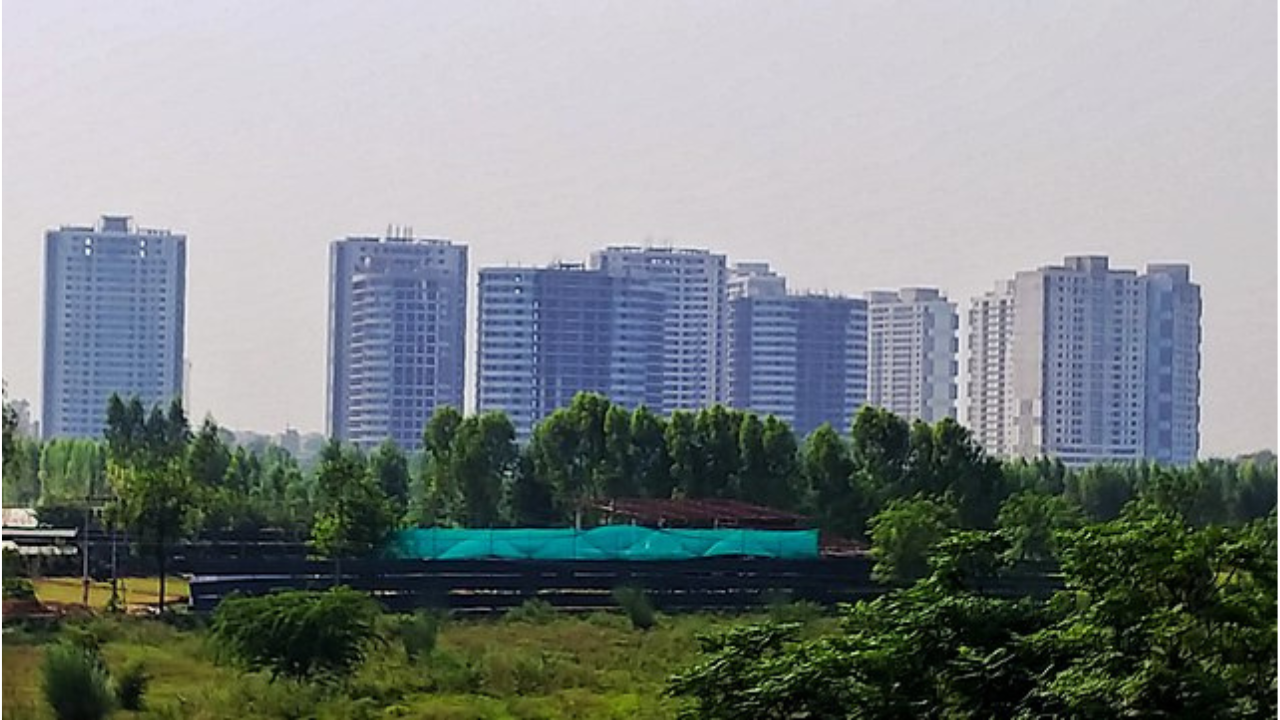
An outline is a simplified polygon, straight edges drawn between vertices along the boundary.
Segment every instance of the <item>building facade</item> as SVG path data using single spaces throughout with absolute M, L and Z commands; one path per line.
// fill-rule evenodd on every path
M 644 281 L 663 295 L 664 309 L 663 336 L 663 378 L 662 403 L 656 410 L 665 415 L 679 409 L 695 410 L 723 401 L 727 394 L 726 348 L 728 318 L 726 257 L 701 249 L 614 246 L 593 253 L 590 266 L 611 275 L 628 277 Z
M 560 264 L 545 268 L 488 268 L 480 270 L 477 405 L 479 412 L 502 411 L 511 419 L 520 440 L 527 439 L 537 423 L 556 409 L 568 405 L 578 392 L 597 392 L 626 407 L 660 407 L 663 400 L 663 328 L 666 295 L 643 279 L 606 273 L 576 264 Z
M 136 396 L 146 405 L 165 404 L 182 393 L 185 322 L 186 236 L 165 230 L 139 228 L 126 216 L 104 216 L 97 227 L 67 226 L 46 233 L 43 357 L 42 423 L 45 437 L 100 437 L 104 430 L 107 402 L 111 395 Z
M 368 448 L 390 438 L 406 450 L 420 448 L 424 426 L 438 407 L 451 406 L 461 410 L 464 401 L 467 247 L 444 240 L 422 239 L 388 233 L 387 237 L 355 237 L 334 241 L 330 247 L 329 347 L 326 425 L 329 435 Z
M 1105 256 L 1069 256 L 1063 264 L 1018 273 L 1012 283 L 973 303 L 971 319 L 986 313 L 997 322 L 971 323 L 970 419 L 988 450 L 1007 455 L 1056 457 L 1070 465 L 1155 459 L 1177 463 L 1191 462 L 1198 452 L 1200 309 L 1199 291 L 1186 265 L 1152 265 L 1146 275 L 1111 268 Z M 997 310 L 1002 295 L 1008 300 L 1010 315 L 1002 318 Z M 985 383 L 1003 372 L 1004 382 L 992 387 Z
M 996 284 L 996 288 L 973 300 L 969 312 L 967 360 L 967 423 L 976 441 L 990 453 L 999 456 L 1008 456 L 1013 453 L 1008 444 L 1007 430 L 1012 416 L 1010 387 L 1012 362 L 1010 347 L 1014 307 L 1013 282 L 1006 281 Z
M 935 288 L 905 288 L 895 292 L 868 292 L 868 403 L 885 408 L 903 417 L 931 422 L 956 417 L 958 333 L 958 317 L 955 305 Z
M 731 301 L 730 366 L 731 370 L 729 402 L 733 407 L 776 417 L 789 423 L 800 437 L 827 422 L 843 433 L 850 426 L 857 409 L 866 402 L 867 378 L 867 308 L 865 300 L 821 295 L 775 295 L 770 288 L 762 294 L 740 296 Z

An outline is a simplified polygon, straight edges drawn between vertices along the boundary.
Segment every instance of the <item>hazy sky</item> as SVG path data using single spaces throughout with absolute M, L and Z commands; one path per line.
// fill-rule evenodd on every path
M 53 225 L 92 223 L 102 213 L 132 214 L 141 224 L 189 234 L 187 340 L 194 411 L 241 430 L 322 429 L 325 381 L 327 244 L 341 235 L 382 232 L 390 222 L 469 244 L 472 266 L 581 258 L 602 244 L 659 241 L 709 247 L 741 260 L 770 259 L 795 287 L 850 293 L 909 284 L 939 285 L 967 310 L 969 298 L 1020 269 L 1058 262 L 1064 254 L 1104 253 L 1125 268 L 1157 261 L 1189 261 L 1204 293 L 1202 444 L 1212 454 L 1276 445 L 1276 0 L 1078 2 L 747 2 L 355 2 L 59 2 L 43 0 L 3 4 L 3 372 L 13 396 L 39 401 L 42 232 Z

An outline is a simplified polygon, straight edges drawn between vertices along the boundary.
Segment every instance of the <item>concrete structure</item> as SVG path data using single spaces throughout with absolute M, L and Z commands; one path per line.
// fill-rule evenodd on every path
M 767 288 L 763 294 L 741 296 L 731 301 L 730 382 L 730 405 L 764 415 L 772 414 L 791 424 L 800 437 L 828 422 L 842 433 L 849 427 L 858 408 L 866 402 L 867 378 L 867 308 L 865 300 L 821 295 L 777 295 Z
M 1063 265 L 1018 273 L 1012 282 L 975 301 L 971 311 L 970 422 L 989 451 L 1007 455 L 1060 457 L 1067 464 L 1154 459 L 1175 463 L 1191 463 L 1198 451 L 1200 297 L 1185 265 L 1152 265 L 1145 276 L 1130 270 L 1112 270 L 1105 256 L 1067 257 Z
M 743 262 L 734 264 L 730 270 L 727 283 L 727 297 L 729 301 L 743 297 L 780 297 L 786 294 L 786 278 L 778 274 L 765 262 Z
M 600 392 L 622 406 L 659 408 L 663 401 L 663 325 L 666 309 L 666 295 L 643 279 L 590 270 L 579 264 L 560 264 L 545 268 L 487 268 L 480 271 L 477 406 L 479 411 L 503 411 L 510 417 L 520 439 L 527 439 L 536 423 L 556 409 L 568 405 L 577 392 Z
M 384 237 L 353 237 L 330 244 L 330 283 L 328 378 L 326 424 L 329 435 L 369 448 L 389 438 L 408 451 L 420 447 L 423 428 L 438 406 L 463 407 L 464 390 L 467 248 L 445 240 L 415 239 L 406 231 Z
M 726 257 L 703 249 L 639 247 L 610 247 L 592 254 L 591 267 L 612 275 L 644 280 L 664 296 L 662 404 L 656 409 L 664 415 L 678 409 L 694 410 L 721 402 L 727 394 L 726 347 L 728 318 L 727 311 L 727 280 Z
M 67 226 L 46 233 L 43 358 L 42 422 L 46 438 L 102 436 L 108 399 L 114 392 L 124 397 L 136 395 L 145 405 L 166 404 L 182 393 L 185 324 L 186 237 L 169 231 L 137 228 L 127 216 L 104 216 L 97 227 Z
M 934 288 L 905 288 L 895 292 L 877 291 L 868 293 L 868 403 L 885 408 L 903 417 L 931 422 L 956 417 L 958 333 L 958 317 L 955 304 Z

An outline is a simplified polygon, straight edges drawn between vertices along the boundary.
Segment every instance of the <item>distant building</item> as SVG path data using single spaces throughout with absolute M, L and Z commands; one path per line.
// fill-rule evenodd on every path
M 879 291 L 868 293 L 868 403 L 889 410 L 902 417 L 932 422 L 956 417 L 958 332 L 958 317 L 955 305 L 935 288 L 905 288 L 895 292 Z
M 666 296 L 642 278 L 612 275 L 573 264 L 560 264 L 545 268 L 488 268 L 480 270 L 477 405 L 479 412 L 504 411 L 513 423 L 520 439 L 527 439 L 536 423 L 558 408 L 567 406 L 578 392 L 600 392 L 624 407 L 644 405 L 657 410 L 663 401 L 663 326 Z
M 843 433 L 850 425 L 857 409 L 866 402 L 867 378 L 867 303 L 860 299 L 819 295 L 777 295 L 773 284 L 763 284 L 754 295 L 749 291 L 731 301 L 730 362 L 730 404 L 734 407 L 777 417 L 791 424 L 798 435 L 804 436 L 826 422 Z
M 786 281 L 784 277 L 775 272 L 767 262 L 739 262 L 730 267 L 727 285 L 727 296 L 730 301 L 743 297 L 778 297 L 786 295 Z
M 1146 275 L 1110 268 L 1106 256 L 1067 257 L 1063 265 L 1018 273 L 1013 281 L 974 301 L 970 316 L 969 423 L 988 450 L 1003 455 L 1056 457 L 1071 465 L 1108 461 L 1157 460 L 1185 465 L 1196 458 L 1199 440 L 1200 294 L 1187 265 L 1150 265 Z
M 422 239 L 388 233 L 388 237 L 353 237 L 331 243 L 328 376 L 326 426 L 330 435 L 368 448 L 389 438 L 405 449 L 419 448 L 424 427 L 438 406 L 463 407 L 464 385 L 467 248 L 444 240 Z
M 42 416 L 45 437 L 98 437 L 104 430 L 107 402 L 111 395 L 136 396 L 146 405 L 167 403 L 182 393 L 185 322 L 186 236 L 168 231 L 135 227 L 128 216 L 104 216 L 97 227 L 67 226 L 46 233 Z
M 657 410 L 664 415 L 678 409 L 695 410 L 723 401 L 727 394 L 726 349 L 727 331 L 727 273 L 725 256 L 700 249 L 614 246 L 593 253 L 590 266 L 611 275 L 624 276 L 646 281 L 664 295 L 662 404 Z

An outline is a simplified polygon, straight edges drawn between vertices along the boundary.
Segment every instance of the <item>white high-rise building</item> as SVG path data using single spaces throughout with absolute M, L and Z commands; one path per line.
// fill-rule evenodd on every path
M 355 237 L 332 242 L 330 249 L 330 293 L 327 407 L 327 433 L 368 448 L 390 438 L 407 450 L 419 448 L 425 425 L 438 406 L 463 407 L 464 386 L 467 248 L 444 240 L 411 238 L 407 232 L 385 237 Z
M 905 288 L 895 292 L 875 291 L 868 293 L 868 403 L 887 409 L 903 417 L 931 422 L 956 417 L 958 332 L 958 318 L 955 305 L 935 288 Z
M 186 236 L 168 231 L 137 228 L 127 216 L 103 216 L 99 227 L 67 226 L 46 233 L 42 419 L 45 437 L 97 437 L 104 431 L 107 403 L 111 395 L 137 396 L 146 406 L 167 403 L 182 393 L 185 326 Z
M 976 441 L 990 453 L 1000 456 L 1012 455 L 1012 451 L 1007 442 L 1007 430 L 1011 416 L 1010 372 L 1012 363 L 1009 347 L 1013 320 L 1013 282 L 1005 281 L 996 285 L 995 289 L 973 300 L 969 313 L 967 376 L 968 425 Z
M 1012 283 L 998 286 L 997 291 L 975 300 L 971 312 L 970 342 L 969 419 L 979 440 L 993 453 L 1023 456 L 1053 455 L 1068 464 L 1153 459 L 1175 463 L 1192 462 L 1198 451 L 1200 289 L 1192 283 L 1186 265 L 1152 265 L 1146 275 L 1110 268 L 1106 256 L 1067 257 L 1063 265 L 1018 273 Z
M 646 280 L 649 285 L 663 294 L 665 306 L 663 336 L 663 384 L 661 414 L 667 414 L 677 409 L 694 410 L 724 401 L 727 395 L 726 350 L 728 315 L 726 257 L 703 249 L 641 247 L 610 247 L 592 254 L 591 267 L 611 274 Z

